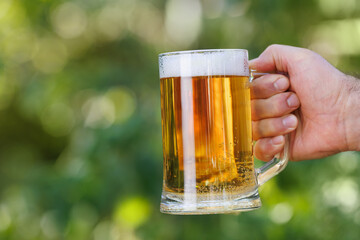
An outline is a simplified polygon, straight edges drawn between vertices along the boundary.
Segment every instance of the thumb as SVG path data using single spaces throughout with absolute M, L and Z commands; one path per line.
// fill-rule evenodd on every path
M 258 58 L 254 59 L 249 62 L 249 67 L 260 72 L 279 72 L 288 73 L 289 65 L 292 60 L 296 59 L 298 55 L 302 55 L 304 49 L 300 48 L 283 45 L 270 45 Z

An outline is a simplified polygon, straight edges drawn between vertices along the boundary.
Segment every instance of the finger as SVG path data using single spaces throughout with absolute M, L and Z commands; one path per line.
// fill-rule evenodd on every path
M 286 76 L 279 74 L 267 74 L 253 80 L 250 86 L 251 94 L 251 98 L 254 99 L 261 99 L 268 98 L 278 93 L 286 91 L 289 88 L 290 84 L 289 80 Z
M 298 124 L 298 120 L 295 115 L 291 114 L 288 115 L 280 118 L 273 118 L 265 119 L 258 121 L 253 121 L 252 124 L 253 137 L 255 141 L 256 140 L 263 138 L 272 137 L 286 134 L 296 129 L 296 128 Z
M 270 161 L 274 156 L 282 151 L 284 147 L 285 141 L 285 137 L 281 135 L 276 137 L 268 138 L 263 138 L 259 140 L 255 143 L 254 149 L 254 153 L 255 157 L 263 161 Z
M 251 110 L 253 120 L 258 120 L 267 118 L 271 118 L 283 116 L 295 110 L 300 106 L 300 102 L 296 94 L 292 92 L 287 92 L 285 93 L 280 93 L 273 96 L 267 99 L 255 99 L 251 100 Z
M 289 46 L 281 45 L 272 45 L 267 48 L 264 51 L 259 57 L 250 61 L 249 64 L 250 68 L 255 69 L 260 72 L 285 72 L 285 73 L 289 72 L 289 67 L 290 63 L 293 63 L 307 55 L 311 51 L 306 49 Z

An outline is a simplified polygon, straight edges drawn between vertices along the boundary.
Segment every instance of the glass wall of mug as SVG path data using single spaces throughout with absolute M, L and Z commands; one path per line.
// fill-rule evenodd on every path
M 252 129 L 251 117 L 250 76 L 247 50 L 239 49 L 221 49 L 217 50 L 202 50 L 175 52 L 160 54 L 159 58 L 161 97 L 161 112 L 164 162 L 163 187 L 161 202 L 161 212 L 176 214 L 195 214 L 226 213 L 251 210 L 261 207 L 261 203 L 258 193 L 258 185 L 264 183 L 283 169 L 287 162 L 287 154 L 282 154 L 281 159 L 275 158 L 260 169 L 254 169 Z
M 164 164 L 164 176 L 161 208 L 162 212 L 177 214 L 193 214 L 222 213 L 248 210 L 258 208 L 261 204 L 257 190 L 257 182 L 253 159 L 252 144 L 251 112 L 249 80 L 248 54 L 246 50 L 237 49 L 233 50 L 204 50 L 166 53 L 159 56 L 161 96 L 162 124 Z

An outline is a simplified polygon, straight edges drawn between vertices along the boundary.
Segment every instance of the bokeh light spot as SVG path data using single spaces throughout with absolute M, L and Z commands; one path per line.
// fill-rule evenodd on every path
M 331 55 L 358 55 L 360 52 L 360 19 L 347 19 L 343 20 L 329 21 L 315 27 L 311 30 L 310 37 L 310 41 L 311 43 L 309 47 L 310 48 L 322 55 L 326 58 L 331 57 Z
M 218 18 L 221 16 L 224 10 L 225 5 L 225 1 L 223 0 L 203 0 L 203 5 L 204 14 L 206 17 L 211 19 Z
M 330 17 L 338 15 L 347 15 L 353 12 L 356 8 L 356 0 L 318 0 L 320 10 L 321 10 L 323 14 L 329 17 Z
M 94 240 L 99 240 L 110 239 L 111 235 L 111 231 L 112 225 L 110 221 L 102 221 L 96 226 L 93 232 Z
M 287 203 L 280 203 L 276 205 L 275 206 L 270 212 L 270 218 L 274 223 L 281 224 L 287 223 L 292 217 L 293 215 L 293 209 L 291 205 Z
M 170 39 L 174 42 L 181 47 L 187 47 L 196 40 L 201 30 L 202 20 L 202 10 L 201 3 L 197 0 L 171 0 L 167 2 L 166 9 L 165 25 L 167 33 Z
M 0 232 L 7 230 L 11 223 L 11 217 L 8 209 L 6 205 L 2 204 L 0 206 Z
M 67 55 L 67 50 L 64 44 L 60 41 L 54 38 L 47 38 L 40 40 L 37 44 L 37 49 L 33 57 L 33 62 L 34 66 L 42 72 L 47 73 L 53 73 L 58 72 L 62 70 L 67 61 L 68 53 Z
M 86 203 L 80 203 L 73 206 L 71 213 L 71 218 L 69 222 L 67 227 L 66 234 L 67 235 L 66 239 L 74 240 L 83 239 L 88 239 L 88 236 L 92 229 L 95 225 L 98 219 L 98 214 L 95 208 L 92 206 Z
M 326 203 L 331 206 L 338 206 L 341 210 L 345 212 L 349 212 L 355 210 L 359 205 L 358 201 L 359 195 L 358 185 L 353 179 L 349 178 L 338 178 L 331 182 L 327 182 L 323 185 L 322 189 L 324 198 Z
M 12 32 L 7 35 L 7 41 L 3 41 L 3 48 L 2 53 L 6 56 L 7 60 L 13 61 L 17 63 L 21 63 L 30 60 L 34 51 L 34 46 L 36 46 L 36 38 L 33 33 L 32 33 L 26 29 L 16 29 L 18 30 Z
M 114 123 L 115 119 L 115 107 L 112 101 L 108 98 L 104 96 L 98 96 L 90 98 L 88 101 L 86 101 L 82 109 L 83 112 L 85 117 L 85 126 L 93 128 L 106 128 L 110 126 Z
M 339 153 L 338 164 L 339 165 L 341 170 L 346 173 L 350 173 L 356 170 L 358 166 L 358 161 L 360 160 L 356 152 L 344 152 L 340 154 Z
M 152 44 L 161 44 L 164 36 L 164 29 L 161 11 L 149 3 L 142 3 L 137 5 L 137 11 L 133 13 L 129 21 L 129 30 L 133 32 L 138 36 L 143 39 L 143 40 Z
M 57 103 L 52 104 L 49 106 L 42 112 L 41 117 L 41 121 L 44 128 L 48 133 L 56 137 L 64 136 L 68 135 L 71 131 L 75 123 L 75 119 L 74 114 L 71 108 L 65 104 L 60 102 L 55 102 Z
M 47 238 L 53 239 L 58 237 L 59 233 L 58 224 L 57 226 L 56 217 L 56 212 L 54 211 L 47 211 L 49 212 L 45 212 L 40 221 L 40 224 L 41 230 Z
M 341 183 L 337 192 L 337 197 L 338 199 L 340 204 L 345 207 L 351 208 L 355 208 L 359 205 L 357 204 L 358 200 L 358 188 L 357 184 L 353 181 L 349 180 L 351 181 L 345 181 Z
M 81 178 L 87 175 L 89 171 L 89 169 L 87 161 L 81 158 L 73 158 L 71 159 L 70 159 L 67 166 L 66 167 L 66 171 L 68 175 L 73 177 L 76 178 Z
M 123 34 L 125 29 L 125 21 L 123 12 L 124 10 L 118 5 L 114 5 L 111 4 L 107 5 L 102 9 L 100 11 L 96 19 L 96 29 L 98 33 L 99 33 L 106 38 L 104 39 L 110 40 L 114 40 L 119 38 L 124 35 Z
M 114 219 L 116 223 L 120 225 L 124 225 L 131 228 L 135 228 L 142 224 L 143 223 L 149 218 L 151 210 L 150 207 L 150 203 L 145 199 L 141 197 L 132 197 L 118 203 L 115 209 L 114 214 Z
M 86 12 L 77 4 L 73 2 L 66 2 L 56 8 L 52 15 L 52 23 L 56 33 L 62 38 L 69 39 L 77 37 L 81 35 L 85 31 L 87 24 L 87 19 Z
M 14 0 L 1 0 L 0 3 L 0 19 L 7 14 L 8 11 L 13 1 Z
M 236 17 L 243 16 L 248 10 L 250 6 L 250 1 L 240 1 L 242 2 L 237 2 L 233 4 L 227 12 L 227 14 L 231 17 Z
M 116 87 L 118 88 L 113 88 L 107 92 L 105 96 L 110 100 L 111 100 L 113 105 L 115 108 L 115 121 L 118 123 L 122 123 L 124 122 L 130 118 L 134 112 L 136 108 L 136 103 L 135 94 L 130 89 L 123 87 Z

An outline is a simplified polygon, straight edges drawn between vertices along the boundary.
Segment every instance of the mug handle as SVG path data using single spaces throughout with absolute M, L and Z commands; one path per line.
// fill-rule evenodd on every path
M 256 169 L 255 170 L 257 176 L 257 180 L 258 186 L 260 186 L 279 173 L 285 168 L 288 162 L 289 158 L 289 149 L 290 141 L 289 134 L 285 134 L 285 142 L 284 149 L 282 153 L 278 154 L 270 161 L 261 167 Z M 267 74 L 271 74 L 269 73 L 260 73 L 255 71 L 257 70 L 254 70 L 250 69 L 250 82 L 254 79 L 261 76 Z

